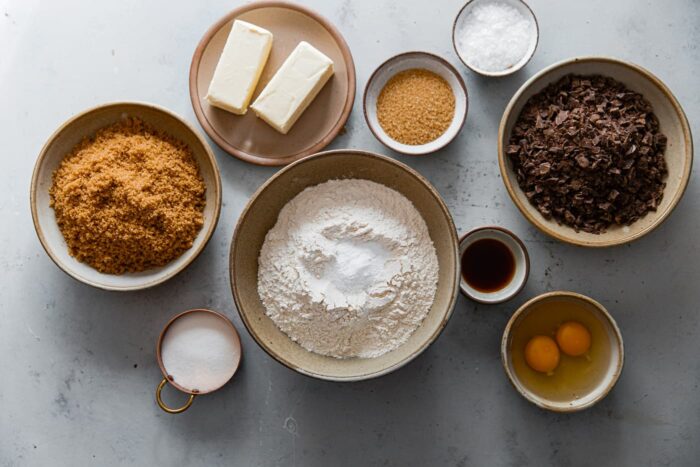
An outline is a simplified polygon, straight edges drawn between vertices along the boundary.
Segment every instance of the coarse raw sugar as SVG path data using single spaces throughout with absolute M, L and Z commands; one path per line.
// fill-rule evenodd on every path
M 455 97 L 452 89 L 445 79 L 437 74 L 425 69 L 410 69 L 399 72 L 388 81 L 378 96 L 377 105 L 377 118 L 382 128 L 388 136 L 402 144 L 413 145 L 419 145 L 426 144 L 439 138 L 449 127 L 453 119 L 455 111 Z
M 142 271 L 167 264 L 191 247 L 203 223 L 203 212 L 205 205 L 205 185 L 199 173 L 199 168 L 186 144 L 152 128 L 138 119 L 126 119 L 98 131 L 94 137 L 84 139 L 63 160 L 53 175 L 53 182 L 50 191 L 50 203 L 55 212 L 57 222 L 72 256 L 103 273 L 117 274 Z

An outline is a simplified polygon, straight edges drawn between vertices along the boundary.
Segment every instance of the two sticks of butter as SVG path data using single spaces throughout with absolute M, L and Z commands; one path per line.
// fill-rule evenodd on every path
M 265 87 L 251 106 L 256 115 L 282 134 L 286 134 L 324 86 L 333 73 L 333 63 L 331 59 L 306 42 L 301 41 Z M 269 31 L 247 22 L 235 20 L 217 65 L 205 99 L 212 105 L 238 115 L 245 114 L 270 53 L 273 37 Z

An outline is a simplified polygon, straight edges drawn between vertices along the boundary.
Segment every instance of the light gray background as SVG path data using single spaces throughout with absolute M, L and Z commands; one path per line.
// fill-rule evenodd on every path
M 362 148 L 392 155 L 422 172 L 446 198 L 460 233 L 487 223 L 511 228 L 524 239 L 532 257 L 532 272 L 526 289 L 509 304 L 481 307 L 460 297 L 447 330 L 431 348 L 407 367 L 377 380 L 353 384 L 335 384 L 304 378 L 270 359 L 248 336 L 234 308 L 227 273 L 228 248 L 235 222 L 247 198 L 277 169 L 256 167 L 226 155 L 213 144 L 220 166 L 224 192 L 221 220 L 208 248 L 190 268 L 163 286 L 142 292 L 123 294 L 100 291 L 78 283 L 61 272 L 44 253 L 34 233 L 29 210 L 29 183 L 34 161 L 45 139 L 70 115 L 97 104 L 118 100 L 144 100 L 163 105 L 196 123 L 188 94 L 188 71 L 193 50 L 206 28 L 241 1 L 72 1 L 0 0 L 0 155 L 0 213 L 0 465 L 306 465 L 696 465 L 700 457 L 699 258 L 699 184 L 693 179 L 683 200 L 664 226 L 632 245 L 596 251 L 556 243 L 531 227 L 513 206 L 501 182 L 496 161 L 496 128 L 507 101 L 525 79 L 546 65 L 575 55 L 604 54 L 631 60 L 653 71 L 669 85 L 684 107 L 697 136 L 700 117 L 700 2 L 620 0 L 529 1 L 539 19 L 541 41 L 533 59 L 523 71 L 505 79 L 481 79 L 460 64 L 451 46 L 451 25 L 463 0 L 305 1 L 339 26 L 353 52 L 357 69 L 357 99 L 346 130 L 330 147 Z M 569 289 L 593 296 L 609 308 L 623 332 L 627 356 L 621 380 L 605 401 L 584 413 L 560 416 L 536 409 L 512 390 L 499 363 L 499 341 L 506 321 L 514 309 L 533 295 L 556 289 Z M 360 97 L 367 78 L 376 66 L 393 54 L 418 48 L 446 56 L 462 73 L 469 87 L 470 107 L 467 122 L 459 138 L 443 151 L 425 158 L 400 157 L 381 146 L 365 126 Z M 161 377 L 155 361 L 155 343 L 162 326 L 176 312 L 195 307 L 209 307 L 226 313 L 241 331 L 245 362 L 233 382 L 217 393 L 197 399 L 190 411 L 178 416 L 166 415 L 154 403 L 154 390 Z M 180 395 L 168 392 L 169 400 L 177 403 Z

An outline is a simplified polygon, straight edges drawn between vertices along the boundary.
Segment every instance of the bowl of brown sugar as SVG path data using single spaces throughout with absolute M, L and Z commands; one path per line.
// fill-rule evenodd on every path
M 446 146 L 458 135 L 466 119 L 468 104 L 468 96 L 465 84 L 457 70 L 446 60 L 436 55 L 424 52 L 407 52 L 393 57 L 381 64 L 370 77 L 364 92 L 364 113 L 368 126 L 377 139 L 392 150 L 409 155 L 422 155 L 434 152 Z
M 39 240 L 50 257 L 64 272 L 83 283 L 107 290 L 126 291 L 143 289 L 162 283 L 186 268 L 204 249 L 217 224 L 221 202 L 221 186 L 218 168 L 213 153 L 200 134 L 182 119 L 166 109 L 148 103 L 121 102 L 102 105 L 77 114 L 56 130 L 41 150 L 34 169 L 30 192 L 32 216 Z

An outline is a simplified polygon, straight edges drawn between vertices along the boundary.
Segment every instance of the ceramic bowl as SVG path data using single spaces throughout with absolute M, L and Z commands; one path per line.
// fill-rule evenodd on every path
M 460 45 L 460 41 L 459 34 L 465 20 L 474 7 L 479 4 L 489 3 L 493 3 L 493 0 L 470 0 L 461 8 L 453 23 L 452 40 L 455 51 L 462 63 L 475 73 L 489 77 L 499 77 L 509 75 L 523 68 L 530 60 L 534 54 L 538 44 L 539 38 L 539 28 L 536 16 L 530 7 L 523 0 L 499 0 L 499 2 L 507 4 L 515 8 L 524 16 L 531 18 L 534 28 L 534 32 L 529 45 L 527 51 L 520 61 L 503 70 L 497 71 L 489 71 L 481 69 L 476 66 L 471 62 L 469 57 Z
M 460 291 L 467 297 L 477 302 L 485 304 L 495 304 L 504 302 L 509 300 L 519 293 L 525 285 L 529 276 L 530 264 L 528 252 L 524 244 L 512 231 L 499 227 L 492 226 L 474 229 L 461 237 L 459 243 L 460 259 L 470 244 L 483 239 L 495 239 L 507 246 L 511 252 L 515 261 L 515 272 L 509 283 L 501 289 L 493 292 L 482 292 L 472 287 L 465 279 L 462 274 L 460 278 Z
M 365 119 L 371 131 L 378 140 L 391 149 L 400 153 L 410 155 L 422 155 L 434 152 L 446 146 L 458 135 L 466 119 L 468 107 L 468 95 L 466 85 L 457 70 L 446 60 L 436 55 L 425 52 L 407 52 L 392 57 L 379 66 L 370 77 L 364 90 L 363 103 Z M 452 122 L 446 131 L 438 138 L 428 143 L 420 145 L 409 145 L 401 143 L 393 139 L 382 129 L 377 117 L 377 100 L 382 90 L 386 84 L 393 76 L 402 71 L 415 68 L 426 69 L 444 78 L 451 87 L 455 97 L 455 110 Z
M 574 292 L 556 291 L 543 294 L 533 298 L 521 306 L 512 316 L 507 324 L 502 337 L 501 346 L 502 364 L 509 379 L 516 391 L 529 401 L 541 408 L 556 412 L 575 412 L 591 407 L 601 400 L 612 390 L 620 376 L 624 361 L 624 348 L 621 333 L 615 321 L 606 309 L 598 302 L 586 296 Z M 610 341 L 610 353 L 605 375 L 593 390 L 576 399 L 564 401 L 554 401 L 543 397 L 527 387 L 520 379 L 514 369 L 513 362 L 511 355 L 513 331 L 521 324 L 523 319 L 538 306 L 548 302 L 576 302 L 583 305 L 603 326 L 605 333 Z
M 339 381 L 356 381 L 381 376 L 401 367 L 417 357 L 438 337 L 452 313 L 458 291 L 459 276 L 457 235 L 450 213 L 437 191 L 420 175 L 409 167 L 390 158 L 367 152 L 351 150 L 338 150 L 320 153 L 291 164 L 274 175 L 258 189 L 242 212 L 234 233 L 230 255 L 231 286 L 237 308 L 244 324 L 256 342 L 277 361 L 300 373 L 320 379 Z M 436 249 L 439 265 L 439 277 L 434 303 L 422 324 L 402 346 L 379 357 L 367 359 L 360 358 L 338 359 L 310 352 L 291 340 L 266 314 L 257 291 L 258 277 L 258 257 L 266 235 L 276 222 L 280 211 L 285 204 L 306 188 L 334 179 L 352 179 L 364 179 L 383 184 L 401 193 L 411 201 L 425 220 Z
M 221 203 L 221 186 L 219 172 L 214 155 L 202 136 L 179 116 L 161 107 L 152 104 L 135 102 L 115 102 L 95 107 L 73 116 L 53 133 L 43 147 L 35 164 L 30 191 L 31 209 L 36 232 L 43 247 L 50 257 L 64 272 L 83 283 L 106 290 L 127 291 L 143 289 L 157 285 L 169 279 L 187 267 L 204 249 L 217 224 Z M 104 274 L 77 260 L 70 255 L 65 241 L 56 221 L 54 212 L 50 205 L 49 190 L 52 184 L 52 175 L 62 160 L 81 140 L 94 134 L 98 130 L 126 117 L 136 117 L 187 144 L 191 149 L 200 169 L 200 173 L 206 186 L 206 206 L 204 212 L 204 224 L 190 249 L 167 265 L 142 272 L 118 275 Z
M 498 139 L 498 154 L 500 171 L 508 193 L 519 210 L 539 230 L 563 242 L 589 247 L 606 247 L 627 243 L 638 239 L 655 229 L 668 217 L 683 196 L 691 173 L 693 157 L 693 147 L 690 129 L 686 116 L 679 103 L 666 85 L 644 68 L 621 60 L 604 57 L 584 57 L 565 60 L 550 66 L 539 72 L 522 85 L 507 105 L 500 123 Z M 641 93 L 650 103 L 659 120 L 661 132 L 667 136 L 668 140 L 665 156 L 667 164 L 668 174 L 663 198 L 656 211 L 647 213 L 643 218 L 628 226 L 611 226 L 605 233 L 597 234 L 576 231 L 572 228 L 544 218 L 528 200 L 520 188 L 513 168 L 505 153 L 512 130 L 526 102 L 534 95 L 550 84 L 569 74 L 608 76 L 622 83 L 631 90 Z

